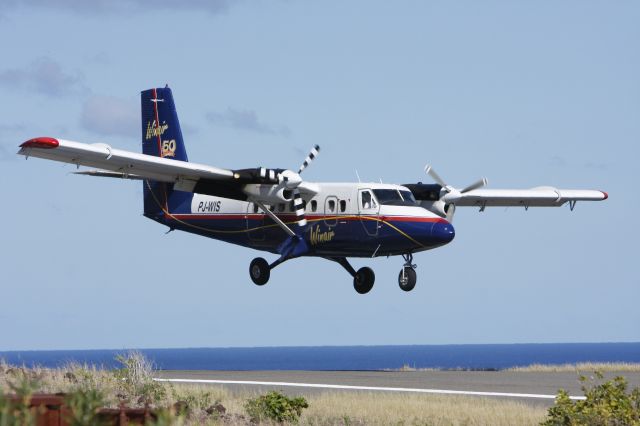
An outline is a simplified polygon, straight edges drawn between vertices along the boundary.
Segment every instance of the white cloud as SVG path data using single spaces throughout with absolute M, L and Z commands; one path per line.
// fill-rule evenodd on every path
M 222 0 L 157 0 L 153 1 L 145 0 L 3 0 L 0 4 L 0 9 L 14 9 L 20 7 L 31 7 L 70 11 L 75 13 L 95 15 L 108 13 L 119 14 L 143 11 L 148 12 L 161 9 L 168 10 L 191 10 L 208 12 L 214 14 L 222 13 L 228 10 L 231 4 L 240 1 Z
M 138 103 L 133 100 L 127 100 L 109 96 L 92 95 L 88 98 L 83 107 L 81 115 L 81 125 L 85 129 L 101 135 L 139 136 L 140 130 L 140 112 Z
M 281 125 L 271 125 L 260 121 L 256 112 L 252 110 L 236 109 L 229 107 L 224 112 L 210 112 L 206 114 L 207 120 L 214 124 L 229 127 L 236 129 L 250 131 L 263 134 L 280 135 L 278 136 L 289 137 L 291 132 L 287 126 Z
M 66 73 L 56 61 L 50 58 L 43 57 L 22 68 L 10 68 L 0 72 L 0 84 L 6 87 L 30 90 L 46 95 L 55 97 L 74 93 L 78 93 L 86 90 L 81 82 L 82 77 L 79 73 L 75 74 Z

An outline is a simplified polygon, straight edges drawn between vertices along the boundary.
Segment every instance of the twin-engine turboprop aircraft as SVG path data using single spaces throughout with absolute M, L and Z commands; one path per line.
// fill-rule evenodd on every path
M 405 261 L 397 279 L 403 291 L 413 290 L 417 280 L 412 254 L 442 246 L 453 240 L 455 233 L 451 223 L 456 207 L 475 206 L 482 210 L 489 206 L 556 207 L 569 203 L 572 210 L 577 201 L 598 201 L 608 198 L 605 192 L 590 190 L 561 190 L 549 187 L 520 190 L 480 189 L 488 183 L 484 178 L 461 190 L 446 184 L 428 165 L 425 170 L 438 184 L 315 183 L 302 180 L 301 175 L 318 154 L 320 148 L 315 146 L 298 170 L 257 168 L 230 170 L 188 162 L 187 156 L 171 90 L 167 87 L 141 92 L 142 130 L 142 154 L 120 150 L 103 143 L 88 144 L 48 137 L 37 137 L 21 144 L 18 154 L 95 168 L 77 174 L 142 180 L 144 192 L 144 216 L 169 227 L 276 254 L 278 258 L 270 264 L 263 258 L 255 258 L 248 267 L 252 281 L 259 286 L 267 283 L 272 269 L 290 259 L 305 256 L 321 257 L 338 263 L 352 275 L 355 290 L 363 295 L 371 290 L 375 279 L 374 272 L 368 266 L 355 271 L 346 258 L 402 255 Z

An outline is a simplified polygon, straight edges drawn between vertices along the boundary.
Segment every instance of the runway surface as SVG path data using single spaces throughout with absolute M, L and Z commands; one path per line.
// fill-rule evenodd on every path
M 518 399 L 537 404 L 552 405 L 554 396 L 559 389 L 565 389 L 573 396 L 579 397 L 583 396 L 577 374 L 572 372 L 545 373 L 535 372 L 512 372 L 504 371 L 490 372 L 468 371 L 414 371 L 408 372 L 386 371 L 163 371 L 156 375 L 160 379 L 169 379 L 183 381 L 190 383 L 213 384 L 235 390 L 262 392 L 277 390 L 294 394 L 308 394 L 316 392 L 339 391 L 402 392 L 497 397 Z M 605 373 L 605 379 L 620 375 L 626 377 L 631 387 L 640 386 L 640 373 L 613 373 Z

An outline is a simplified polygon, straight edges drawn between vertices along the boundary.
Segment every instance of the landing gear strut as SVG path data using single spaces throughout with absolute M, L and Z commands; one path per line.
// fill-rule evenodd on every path
M 353 281 L 354 289 L 360 294 L 367 294 L 372 288 L 375 281 L 375 275 L 373 270 L 368 267 L 362 267 L 356 272 L 345 257 L 329 257 L 328 259 L 338 263 L 353 276 L 354 280 Z
M 413 258 L 412 253 L 408 253 L 403 255 L 405 262 L 402 269 L 399 274 L 398 281 L 400 288 L 404 291 L 411 291 L 415 287 L 417 280 L 417 275 L 415 269 L 418 265 L 412 264 Z

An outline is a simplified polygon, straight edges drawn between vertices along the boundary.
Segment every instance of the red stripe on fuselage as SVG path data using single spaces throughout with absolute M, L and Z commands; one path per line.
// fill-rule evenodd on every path
M 378 220 L 392 222 L 410 222 L 433 223 L 449 223 L 444 219 L 440 218 L 426 217 L 397 216 L 357 215 L 342 216 L 336 215 L 307 215 L 307 220 L 315 221 L 318 220 L 338 220 L 351 221 L 363 219 L 372 220 Z M 172 214 L 176 219 L 185 220 L 193 219 L 194 220 L 228 220 L 241 219 L 262 220 L 269 216 L 265 214 L 254 214 L 248 215 L 240 213 L 236 214 L 199 214 Z M 284 221 L 297 221 L 297 217 L 293 214 L 287 215 L 275 215 L 280 219 Z

